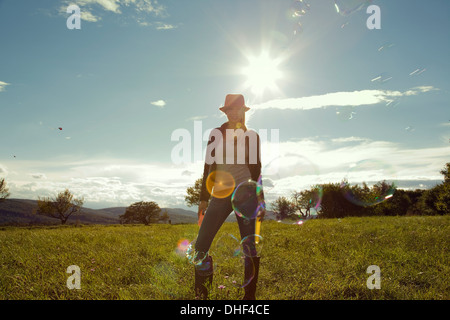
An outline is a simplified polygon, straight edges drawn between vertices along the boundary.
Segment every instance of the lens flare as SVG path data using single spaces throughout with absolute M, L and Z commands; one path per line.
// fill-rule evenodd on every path
M 208 191 L 213 197 L 220 198 L 225 198 L 231 195 L 235 188 L 235 181 L 232 175 L 229 172 L 217 170 L 210 173 L 207 178 L 206 183 L 206 187 Z

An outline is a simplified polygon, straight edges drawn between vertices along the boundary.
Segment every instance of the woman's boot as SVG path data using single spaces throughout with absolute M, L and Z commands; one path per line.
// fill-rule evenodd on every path
M 208 299 L 208 288 L 210 288 L 212 284 L 213 278 L 213 261 L 211 256 L 209 256 L 200 264 L 195 266 L 195 294 L 199 299 L 204 300 Z
M 255 294 L 256 290 L 256 285 L 258 280 L 260 257 L 245 257 L 244 284 L 248 283 L 244 288 L 245 292 L 243 300 L 256 300 Z

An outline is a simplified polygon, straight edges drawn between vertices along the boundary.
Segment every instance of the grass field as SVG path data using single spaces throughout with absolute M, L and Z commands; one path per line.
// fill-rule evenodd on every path
M 257 294 L 257 299 L 274 300 L 328 299 L 450 299 L 449 282 L 450 271 L 449 258 L 449 216 L 415 216 L 411 217 L 376 217 L 308 220 L 301 226 L 280 224 L 272 221 L 265 221 L 262 226 L 261 265 Z M 184 239 L 193 240 L 198 230 L 197 225 L 114 225 L 110 226 L 74 226 L 25 228 L 3 227 L 0 231 L 0 299 L 195 299 L 193 288 L 193 266 L 189 264 L 182 254 L 177 253 L 177 244 Z M 233 258 L 226 250 L 237 244 L 229 234 L 239 237 L 237 223 L 226 223 L 222 227 L 213 244 L 211 251 L 216 263 L 211 299 L 242 299 L 243 289 L 235 287 L 231 280 L 241 279 L 243 271 L 238 259 Z M 66 284 L 70 274 L 65 272 L 69 265 L 78 265 L 81 270 L 81 289 L 69 290 Z M 369 265 L 378 265 L 381 270 L 381 289 L 367 289 L 366 282 L 370 275 L 366 271 Z

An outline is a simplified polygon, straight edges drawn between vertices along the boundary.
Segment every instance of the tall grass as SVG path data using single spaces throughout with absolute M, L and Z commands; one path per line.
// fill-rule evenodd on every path
M 256 297 L 268 300 L 339 299 L 449 299 L 449 216 L 444 216 L 415 217 L 376 217 L 312 220 L 307 221 L 302 225 L 287 225 L 265 220 L 262 227 L 261 266 Z M 177 244 L 184 239 L 193 241 L 199 228 L 195 225 L 116 225 L 114 226 L 50 227 L 22 228 L 5 227 L 0 230 L 0 299 L 195 299 L 193 287 L 193 267 L 177 249 Z M 239 239 L 238 226 L 234 223 L 224 223 L 210 249 L 215 262 L 214 280 L 210 295 L 212 299 L 241 299 L 244 290 L 237 286 L 243 276 L 243 268 L 239 260 L 229 253 L 238 242 L 228 235 L 232 234 Z M 378 265 L 381 270 L 381 289 L 368 290 L 366 282 L 370 275 L 366 271 L 369 265 Z M 66 283 L 69 275 L 66 270 L 69 265 L 78 265 L 81 270 L 81 289 L 68 289 Z

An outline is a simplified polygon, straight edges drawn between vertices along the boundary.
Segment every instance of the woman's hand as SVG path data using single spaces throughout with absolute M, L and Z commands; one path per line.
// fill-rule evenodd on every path
M 200 219 L 200 215 L 206 211 L 208 204 L 208 202 L 206 201 L 200 201 L 200 203 L 198 209 L 198 219 Z
M 262 222 L 264 219 L 264 217 L 266 213 L 266 210 L 267 209 L 263 208 L 258 212 L 257 217 L 259 220 L 260 221 Z

